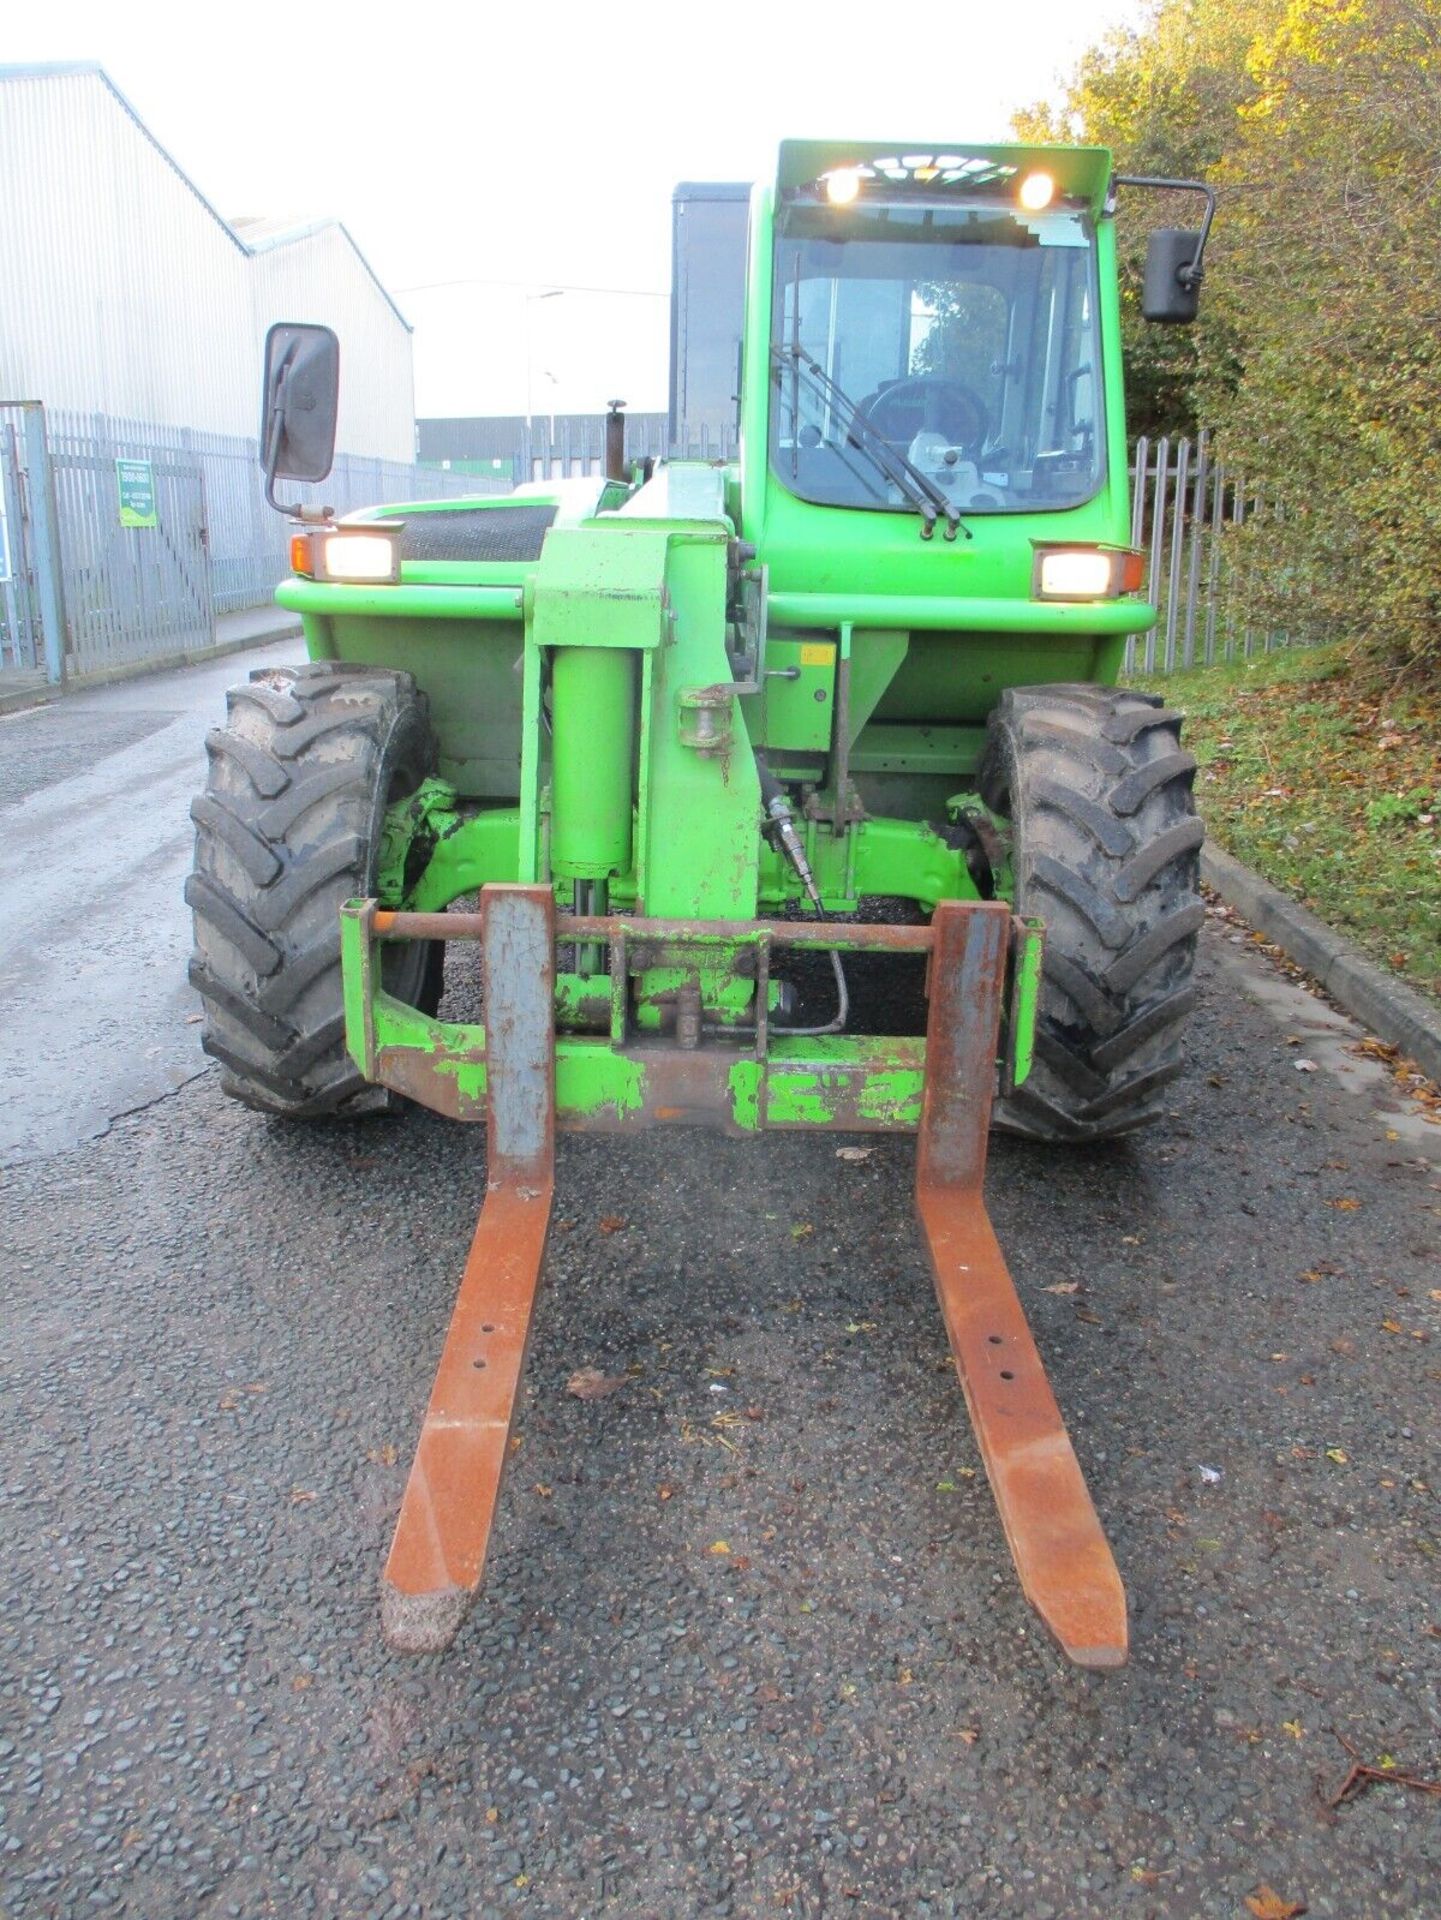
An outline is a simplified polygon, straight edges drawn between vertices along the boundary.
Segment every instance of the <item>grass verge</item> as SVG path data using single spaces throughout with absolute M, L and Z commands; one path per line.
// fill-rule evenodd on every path
M 1200 762 L 1196 794 L 1209 831 L 1220 845 L 1338 930 L 1412 986 L 1441 999 L 1441 699 L 1433 689 L 1383 691 L 1353 667 L 1339 647 L 1292 652 L 1138 681 L 1187 714 L 1185 741 Z

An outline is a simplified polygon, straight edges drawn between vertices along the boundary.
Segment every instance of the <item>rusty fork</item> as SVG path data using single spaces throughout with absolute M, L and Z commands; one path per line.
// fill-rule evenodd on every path
M 516 1400 L 544 1258 L 553 1194 L 554 1158 L 554 901 L 548 887 L 487 886 L 482 893 L 481 949 L 486 1027 L 488 1168 L 486 1190 L 411 1470 L 382 1585 L 382 1625 L 387 1644 L 402 1652 L 438 1652 L 451 1642 L 481 1581 L 508 1448 Z
M 925 1079 L 917 1167 L 917 1208 L 960 1382 L 1023 1591 L 1070 1659 L 1085 1668 L 1115 1668 L 1125 1662 L 1128 1644 L 1126 1595 L 985 1206 L 983 1184 L 1010 918 L 1005 908 L 942 903 L 933 914 Z
M 1012 919 L 1002 903 L 938 905 L 929 932 L 929 1009 L 916 1187 L 917 1208 L 960 1381 L 1023 1591 L 1070 1659 L 1087 1668 L 1118 1667 L 1127 1653 L 1126 1596 L 985 1207 L 982 1186 Z M 429 1402 L 385 1574 L 381 1611 L 386 1639 L 398 1651 L 434 1652 L 449 1645 L 480 1583 L 508 1448 L 518 1386 L 542 1270 L 553 1193 L 555 912 L 549 888 L 489 885 L 482 893 L 480 931 L 485 999 L 489 1170 L 485 1197 Z

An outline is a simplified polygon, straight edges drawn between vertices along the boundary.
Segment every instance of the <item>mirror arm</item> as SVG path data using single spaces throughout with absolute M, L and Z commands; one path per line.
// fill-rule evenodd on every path
M 1216 196 L 1213 188 L 1202 181 L 1156 176 L 1113 175 L 1111 183 L 1112 192 L 1108 196 L 1108 210 L 1114 209 L 1114 188 L 1123 186 L 1146 189 L 1171 190 L 1201 193 L 1205 198 L 1206 206 L 1197 241 L 1195 256 L 1188 266 L 1178 269 L 1177 277 L 1186 289 L 1199 287 L 1204 277 L 1204 254 L 1216 206 Z

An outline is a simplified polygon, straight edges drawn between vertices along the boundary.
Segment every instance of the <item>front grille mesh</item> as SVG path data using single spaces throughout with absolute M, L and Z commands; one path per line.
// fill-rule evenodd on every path
M 554 521 L 557 509 L 553 504 L 465 508 L 421 514 L 407 520 L 402 537 L 403 561 L 532 561 L 539 558 L 545 534 Z

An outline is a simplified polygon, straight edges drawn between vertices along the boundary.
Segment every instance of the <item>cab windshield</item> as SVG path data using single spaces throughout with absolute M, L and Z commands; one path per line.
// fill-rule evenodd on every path
M 989 200 L 848 205 L 842 215 L 822 204 L 792 203 L 777 215 L 769 456 L 776 478 L 798 497 L 826 505 L 916 511 L 916 475 L 956 514 L 1069 508 L 1095 495 L 1105 474 L 1093 227 L 1088 215 L 1068 208 L 1027 214 Z

